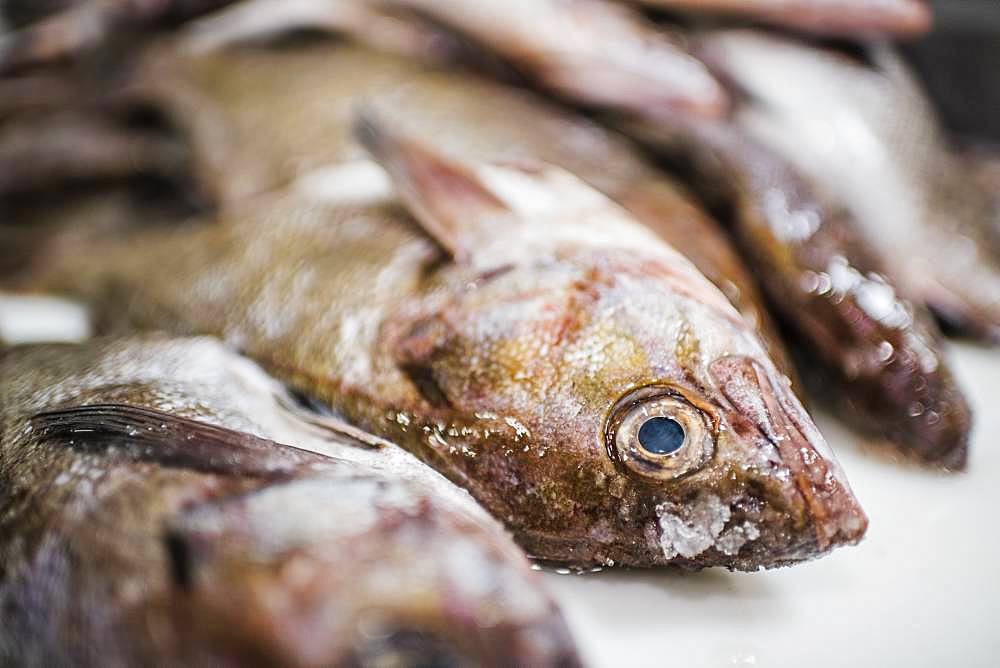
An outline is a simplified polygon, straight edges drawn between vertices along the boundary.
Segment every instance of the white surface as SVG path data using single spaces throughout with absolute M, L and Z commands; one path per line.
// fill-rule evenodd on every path
M 82 340 L 92 335 L 87 310 L 76 302 L 48 296 L 17 296 L 0 294 L 0 340 L 9 343 L 26 343 L 34 341 L 50 341 L 69 342 Z
M 583 575 L 545 574 L 546 581 L 560 602 L 590 666 L 665 666 L 696 668 L 712 666 L 841 667 L 1000 667 L 1000 541 L 995 509 L 1000 480 L 1000 447 L 994 442 L 1000 429 L 1000 351 L 955 345 L 954 364 L 962 384 L 970 394 L 977 419 L 967 473 L 941 474 L 887 459 L 886 454 L 863 449 L 853 435 L 831 419 L 819 418 L 822 430 L 836 450 L 857 495 L 870 517 L 868 536 L 858 547 L 841 549 L 821 560 L 781 570 L 746 574 L 711 569 L 700 573 L 615 571 Z
M 615 570 L 583 575 L 544 574 L 545 580 L 561 603 L 587 663 L 596 668 L 658 666 L 681 668 L 748 666 L 812 668 L 839 667 L 1000 667 L 1000 541 L 994 510 L 994 490 L 1000 490 L 1000 447 L 993 443 L 1000 428 L 1000 410 L 992 399 L 1000 394 L 1000 351 L 957 345 L 952 359 L 963 386 L 970 392 L 977 421 L 967 473 L 944 474 L 888 459 L 884 452 L 861 449 L 856 438 L 831 419 L 819 419 L 871 521 L 868 534 L 861 546 L 840 549 L 822 560 L 775 571 L 745 574 L 716 569 L 700 572 Z M 0 329 L 9 341 L 82 338 L 80 311 L 67 302 L 23 300 L 0 296 Z

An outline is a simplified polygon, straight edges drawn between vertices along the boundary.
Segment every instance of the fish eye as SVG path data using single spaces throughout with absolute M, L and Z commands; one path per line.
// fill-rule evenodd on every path
M 686 435 L 682 426 L 675 419 L 668 417 L 653 417 L 646 420 L 639 429 L 637 436 L 639 444 L 643 449 L 654 454 L 670 454 L 680 449 L 686 440 Z
M 711 457 L 714 450 L 714 433 L 711 417 L 673 388 L 665 386 L 650 386 L 634 391 L 617 402 L 610 415 L 606 431 L 608 451 L 613 460 L 628 471 L 643 477 L 661 481 L 676 479 L 700 469 Z

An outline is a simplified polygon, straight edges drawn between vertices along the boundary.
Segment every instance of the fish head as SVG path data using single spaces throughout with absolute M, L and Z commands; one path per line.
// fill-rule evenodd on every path
M 426 457 L 442 463 L 479 501 L 506 522 L 529 552 L 573 564 L 724 566 L 746 569 L 780 565 L 822 554 L 837 545 L 859 541 L 868 523 L 826 443 L 751 329 L 722 294 L 681 255 L 628 216 L 627 212 L 571 175 L 554 168 L 518 165 L 456 166 L 422 148 L 381 137 L 373 153 L 386 166 L 413 214 L 450 250 L 456 262 L 441 272 L 441 290 L 396 314 L 387 336 L 399 366 L 419 390 L 426 404 L 406 414 L 404 426 Z
M 178 625 L 254 656 L 271 659 L 274 665 L 580 665 L 564 620 L 523 557 L 499 526 L 437 497 L 434 489 L 370 467 L 343 464 L 193 507 L 173 520 L 168 530 L 171 559 L 183 592 L 176 610 L 187 619 Z

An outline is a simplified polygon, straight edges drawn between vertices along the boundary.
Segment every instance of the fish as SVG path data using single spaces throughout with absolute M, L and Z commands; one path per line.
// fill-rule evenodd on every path
M 714 117 L 726 110 L 726 93 L 712 75 L 675 40 L 657 30 L 632 9 L 602 0 L 514 0 L 504 3 L 475 0 L 460 2 L 409 0 L 254 1 L 235 4 L 229 11 L 211 17 L 215 31 L 269 31 L 279 26 L 332 28 L 403 50 L 417 48 L 428 55 L 436 45 L 448 52 L 457 47 L 435 27 L 446 26 L 497 54 L 519 72 L 551 89 L 598 107 L 652 115 L 663 109 Z M 83 2 L 0 39 L 0 72 L 14 72 L 104 48 L 126 29 L 171 24 L 232 4 L 232 0 L 200 0 L 196 2 L 161 2 L 151 6 L 125 1 Z M 419 27 L 418 16 L 429 20 L 430 26 Z M 409 20 L 396 17 L 403 11 Z
M 991 201 L 986 207 L 986 232 L 995 248 L 1000 248 L 1000 151 L 994 143 L 974 142 L 958 151 L 957 158 L 960 163 L 960 169 L 972 179 L 975 187 L 987 194 Z
M 452 29 L 507 61 L 550 92 L 596 108 L 653 118 L 663 113 L 682 113 L 700 117 L 720 117 L 728 108 L 728 96 L 720 83 L 668 33 L 658 29 L 627 7 L 601 0 L 516 0 L 500 3 L 483 0 L 443 1 L 439 0 L 385 0 L 375 3 L 376 7 L 401 8 L 429 18 L 437 25 Z
M 25 20 L 28 24 L 19 29 L 0 33 L 0 77 L 66 61 L 76 61 L 118 42 L 129 41 L 139 34 L 194 18 L 229 4 L 235 0 L 191 0 L 156 2 L 135 2 L 128 0 L 47 0 L 43 3 L 33 3 L 29 9 L 19 0 L 5 0 L 0 8 L 6 15 Z
M 0 600 L 4 607 L 0 660 L 5 665 L 121 666 L 125 665 L 272 666 L 359 665 L 581 665 L 564 620 L 528 563 L 500 526 L 463 492 L 395 446 L 294 407 L 284 388 L 253 364 L 210 338 L 175 339 L 151 336 L 9 347 L 0 352 L 3 434 L 0 469 Z
M 635 3 L 668 10 L 699 15 L 739 18 L 829 37 L 894 37 L 912 38 L 926 33 L 933 24 L 933 12 L 922 0 L 645 0 L 629 0 Z
M 50 114 L 28 113 L 28 117 L 0 126 L 0 204 L 49 191 L 104 182 L 113 182 L 141 176 L 169 180 L 186 172 L 189 160 L 185 148 L 168 136 L 147 130 L 126 128 L 93 114 L 64 111 Z
M 74 0 L 1 0 L 0 5 L 0 26 L 5 25 L 12 27 L 22 26 L 32 23 L 45 16 L 64 9 L 74 2 Z
M 148 58 L 128 88 L 134 104 L 160 110 L 191 148 L 198 189 L 209 193 L 205 198 L 222 205 L 289 184 L 326 196 L 351 196 L 379 178 L 365 178 L 364 151 L 351 135 L 351 110 L 370 96 L 390 97 L 393 105 L 405 108 L 408 126 L 437 138 L 438 147 L 469 160 L 536 160 L 563 167 L 611 197 L 689 258 L 756 328 L 778 370 L 795 379 L 795 371 L 756 284 L 723 231 L 678 184 L 642 157 L 627 140 L 576 114 L 569 113 L 527 92 L 465 72 L 454 72 L 368 48 L 330 41 L 277 49 L 215 47 L 208 53 L 202 48 L 207 33 L 204 24 L 191 35 Z M 260 118 L 285 119 L 260 132 Z M 188 48 L 193 38 L 198 44 L 193 55 Z
M 884 257 L 867 244 L 853 215 L 832 203 L 782 157 L 729 124 L 690 123 L 679 119 L 671 124 L 632 126 L 630 130 L 656 148 L 698 187 L 702 197 L 725 216 L 735 238 L 753 266 L 775 312 L 806 355 L 817 388 L 836 409 L 837 415 L 858 429 L 922 460 L 951 469 L 961 469 L 966 465 L 972 420 L 970 407 L 950 369 L 940 333 L 929 311 L 899 288 Z
M 779 153 L 855 217 L 865 240 L 882 254 L 892 275 L 906 294 L 929 305 L 948 330 L 987 344 L 1000 343 L 1000 254 L 991 223 L 996 217 L 991 193 L 979 186 L 950 150 L 937 123 L 931 104 L 903 60 L 888 45 L 872 45 L 862 51 L 868 63 L 836 52 L 787 39 L 748 31 L 721 31 L 703 36 L 699 49 L 703 57 L 751 98 L 735 114 L 736 122 L 759 141 Z M 781 86 L 773 85 L 772 70 L 781 67 Z
M 355 426 L 397 443 L 464 488 L 507 527 L 530 556 L 575 566 L 632 565 L 724 566 L 748 571 L 794 563 L 861 540 L 868 521 L 827 444 L 758 339 L 729 301 L 680 254 L 604 195 L 564 170 L 547 164 L 463 162 L 382 119 L 385 107 L 356 119 L 356 133 L 393 184 L 381 197 L 331 203 L 305 197 L 301 191 L 276 191 L 232 204 L 200 225 L 128 235 L 46 258 L 29 288 L 77 295 L 99 310 L 126 314 L 135 327 L 219 336 L 299 392 L 318 400 Z

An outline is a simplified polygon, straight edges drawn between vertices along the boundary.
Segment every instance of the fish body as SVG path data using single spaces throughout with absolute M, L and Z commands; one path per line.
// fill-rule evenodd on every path
M 756 326 L 773 360 L 787 376 L 795 374 L 755 282 L 718 225 L 671 179 L 642 159 L 628 141 L 579 116 L 565 112 L 531 94 L 466 73 L 450 72 L 369 49 L 329 41 L 290 48 L 215 48 L 210 53 L 191 54 L 178 44 L 149 59 L 130 95 L 164 110 L 194 153 L 198 185 L 217 202 L 228 203 L 290 183 L 318 197 L 347 199 L 382 187 L 378 170 L 365 164 L 366 154 L 350 133 L 350 113 L 367 99 L 380 98 L 405 111 L 406 127 L 435 139 L 437 147 L 465 159 L 483 161 L 541 161 L 565 168 L 614 199 L 688 257 L 726 295 L 745 318 Z M 203 26 L 196 33 L 198 44 L 211 32 Z
M 58 0 L 35 3 L 29 8 L 17 0 L 8 0 L 0 7 L 6 16 L 27 21 L 28 25 L 22 29 L 0 33 L 0 75 L 6 75 L 24 70 L 66 61 L 77 61 L 84 56 L 118 42 L 129 42 L 136 34 L 147 32 L 156 27 L 187 20 L 229 4 L 235 0 L 197 0 L 142 2 L 126 0 Z
M 867 521 L 821 436 L 749 326 L 716 288 L 679 254 L 604 195 L 563 170 L 546 165 L 468 162 L 445 155 L 368 114 L 356 132 L 393 180 L 393 188 L 366 201 L 318 202 L 293 189 L 235 203 L 199 227 L 135 235 L 49 259 L 34 287 L 79 294 L 106 311 L 124 313 L 136 325 L 219 335 L 297 389 L 321 399 L 351 422 L 402 445 L 460 485 L 510 528 L 532 556 L 577 565 L 719 565 L 747 569 L 791 563 L 861 539 Z
M 897 288 L 881 255 L 866 243 L 852 215 L 828 201 L 784 159 L 729 125 L 679 122 L 635 129 L 638 135 L 664 151 L 699 185 L 703 197 L 728 215 L 733 234 L 751 262 L 778 315 L 816 366 L 824 394 L 835 401 L 839 414 L 856 427 L 922 459 L 956 469 L 965 466 L 971 419 L 968 403 L 950 372 L 937 328 L 929 312 Z
M 39 190 L 54 190 L 105 181 L 114 182 L 138 175 L 168 177 L 182 173 L 186 166 L 184 151 L 166 138 L 150 132 L 130 131 L 112 123 L 96 120 L 88 114 L 56 114 L 39 116 L 29 110 L 27 117 L 0 129 L 0 202 L 9 202 L 38 194 Z
M 737 110 L 736 120 L 747 132 L 783 156 L 839 204 L 853 214 L 866 241 L 882 254 L 890 272 L 908 296 L 926 302 L 949 328 L 985 342 L 997 342 L 1000 330 L 1000 255 L 993 226 L 996 205 L 989 191 L 979 187 L 948 149 L 937 126 L 931 106 L 906 66 L 890 48 L 876 45 L 869 50 L 870 65 L 830 51 L 786 39 L 745 31 L 722 32 L 707 35 L 701 48 L 706 58 L 754 99 Z M 781 67 L 782 85 L 774 85 L 771 73 Z
M 210 339 L 145 338 L 12 347 L 1 352 L 3 441 L 0 462 L 0 599 L 4 606 L 0 659 L 5 665 L 383 665 L 387 662 L 444 665 L 576 665 L 578 661 L 562 619 L 523 558 L 501 529 L 467 495 L 390 443 L 357 441 L 342 434 L 313 427 L 277 400 L 285 391 L 257 367 Z M 293 441 L 302 448 L 275 443 L 274 437 Z
M 654 115 L 666 110 L 716 117 L 726 109 L 726 93 L 705 67 L 666 35 L 658 32 L 630 8 L 598 0 L 513 0 L 504 4 L 485 1 L 446 2 L 419 0 L 281 0 L 252 0 L 211 18 L 214 32 L 265 32 L 284 27 L 312 27 L 346 32 L 383 46 L 429 53 L 455 40 L 442 34 L 442 25 L 498 54 L 524 74 L 550 88 L 597 107 Z M 25 69 L 109 46 L 126 30 L 167 26 L 234 3 L 230 0 L 140 3 L 119 0 L 72 3 L 69 8 L 0 39 L 0 72 Z
M 728 95 L 706 68 L 665 32 L 657 30 L 629 8 L 601 0 L 517 0 L 501 3 L 488 1 L 390 0 L 374 3 L 389 8 L 400 8 L 415 12 L 453 30 L 505 59 L 550 91 L 597 108 L 651 118 L 666 113 L 678 113 L 717 118 L 727 110 Z
M 879 36 L 911 37 L 926 33 L 932 22 L 932 12 L 922 0 L 632 0 L 653 7 L 710 16 L 715 15 L 741 18 L 826 36 L 871 37 Z

